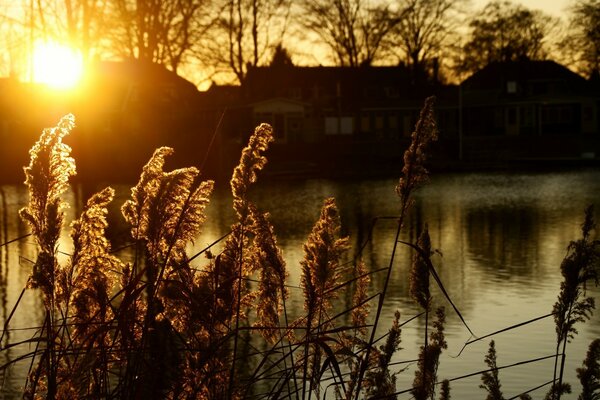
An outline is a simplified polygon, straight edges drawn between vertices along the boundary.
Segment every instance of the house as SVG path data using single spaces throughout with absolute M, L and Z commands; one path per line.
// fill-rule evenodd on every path
M 215 85 L 203 94 L 206 103 L 215 113 L 225 117 L 218 136 L 223 139 L 222 146 L 232 142 L 245 143 L 253 128 L 264 121 L 274 127 L 275 141 L 269 151 L 270 169 L 297 171 L 317 170 L 326 173 L 336 173 L 341 170 L 356 171 L 358 165 L 362 165 L 361 170 L 367 171 L 377 164 L 389 164 L 397 168 L 426 97 L 434 93 L 443 99 L 449 87 L 438 85 L 415 85 L 411 82 L 409 70 L 402 66 L 372 67 L 299 67 L 291 65 L 278 65 L 266 67 L 250 67 L 246 77 L 237 94 L 237 98 L 229 98 L 230 104 L 223 104 L 223 93 L 234 93 L 230 87 L 219 88 Z M 454 87 L 451 92 L 457 99 L 458 92 Z M 445 104 L 440 109 L 452 108 Z M 457 112 L 454 106 L 453 115 Z
M 600 93 L 594 91 L 587 80 L 563 66 L 551 60 L 539 61 L 524 60 L 515 62 L 493 63 L 469 77 L 461 84 L 463 95 L 463 105 L 465 109 L 465 136 L 486 135 L 534 136 L 555 135 L 587 135 L 598 133 L 598 111 L 596 106 Z
M 250 108 L 254 123 L 265 121 L 273 124 L 278 140 L 283 143 L 312 143 L 336 140 L 397 140 L 410 135 L 415 116 L 432 88 L 416 87 L 411 83 L 409 71 L 402 66 L 384 67 L 295 67 L 288 64 L 274 67 L 254 67 L 249 70 L 242 89 L 243 99 Z
M 541 61 L 522 60 L 515 62 L 493 63 L 474 74 L 461 83 L 463 125 L 462 129 L 468 151 L 481 157 L 520 158 L 552 158 L 592 156 L 599 150 L 598 141 L 600 134 L 600 92 L 587 80 L 554 61 L 547 60 Z M 485 148 L 495 148 L 487 152 Z

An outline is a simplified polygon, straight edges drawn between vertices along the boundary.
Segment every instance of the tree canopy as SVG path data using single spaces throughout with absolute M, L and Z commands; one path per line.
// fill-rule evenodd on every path
M 407 65 L 413 73 L 413 79 L 417 80 L 430 78 L 435 72 L 430 70 L 437 67 L 437 60 L 450 50 L 449 39 L 454 36 L 454 29 L 458 24 L 460 14 L 465 3 L 463 0 L 402 0 L 397 4 L 404 10 L 403 15 L 396 27 L 393 34 L 393 40 L 401 62 Z
M 0 8 L 0 39 L 6 51 L 1 60 L 0 71 L 7 71 L 16 76 L 25 76 L 29 55 L 35 39 L 51 40 L 67 44 L 80 50 L 84 60 L 132 58 L 155 62 L 198 82 L 198 75 L 205 79 L 243 82 L 249 66 L 269 65 L 272 59 L 286 63 L 293 57 L 297 65 L 333 64 L 338 66 L 389 65 L 403 64 L 412 72 L 414 82 L 437 78 L 437 70 L 457 76 L 479 70 L 492 62 L 531 59 L 555 58 L 587 77 L 600 69 L 600 0 L 571 0 L 568 25 L 562 39 L 551 42 L 559 19 L 506 0 L 493 0 L 481 9 L 467 16 L 468 0 L 112 0 L 23 0 L 11 6 L 11 14 Z M 288 57 L 279 58 L 284 47 Z M 550 44 L 558 45 L 553 54 Z M 460 29 L 461 24 L 467 28 L 465 32 Z
M 539 11 L 534 11 L 517 4 L 506 1 L 500 1 L 496 0 L 489 3 L 470 21 L 469 26 L 470 31 L 465 45 L 463 46 L 458 67 L 460 72 L 474 72 L 493 62 L 502 62 L 526 59 L 537 60 L 546 58 L 547 53 L 544 41 L 551 29 L 551 18 Z
M 600 71 L 600 0 L 579 0 L 572 5 L 570 9 L 569 28 L 565 39 L 560 43 L 560 47 L 567 57 L 567 62 L 584 75 L 589 76 Z

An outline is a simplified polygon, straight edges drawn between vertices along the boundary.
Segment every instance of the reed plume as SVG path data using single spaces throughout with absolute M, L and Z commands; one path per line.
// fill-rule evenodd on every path
M 190 319 L 191 311 L 190 290 L 194 282 L 194 274 L 187 262 L 186 246 L 197 237 L 205 219 L 204 211 L 213 187 L 213 181 L 197 182 L 198 170 L 192 167 L 178 169 L 168 172 L 164 171 L 165 158 L 173 153 L 172 149 L 163 147 L 156 150 L 150 160 L 144 167 L 138 183 L 131 189 L 131 199 L 125 202 L 122 208 L 123 217 L 130 224 L 132 238 L 144 246 L 141 259 L 137 259 L 129 281 L 125 285 L 123 304 L 132 308 L 120 310 L 123 314 L 135 318 L 142 312 L 141 331 L 133 324 L 124 324 L 125 330 L 122 334 L 138 348 L 149 348 L 147 352 L 131 355 L 131 367 L 127 370 L 131 381 L 129 395 L 143 396 L 152 392 L 166 394 L 182 377 L 175 372 L 180 368 L 181 360 L 174 349 L 179 345 L 176 336 L 187 333 L 191 323 Z M 144 267 L 141 271 L 137 270 L 140 265 Z M 141 297 L 142 289 L 147 294 Z M 154 365 L 150 369 L 145 365 Z
M 377 398 L 396 399 L 396 375 L 390 371 L 390 365 L 392 357 L 396 351 L 400 350 L 401 337 L 400 318 L 400 312 L 396 310 L 392 326 L 388 332 L 385 344 L 379 347 L 379 351 L 374 354 L 375 359 L 374 368 L 367 372 L 364 386 L 366 390 L 367 398 Z
M 72 223 L 71 236 L 74 248 L 69 264 L 59 280 L 59 298 L 63 297 L 65 314 L 70 316 L 74 327 L 70 337 L 74 348 L 79 349 L 68 363 L 69 368 L 62 371 L 62 382 L 59 388 L 59 396 L 66 398 L 92 396 L 103 397 L 110 386 L 108 372 L 115 360 L 110 351 L 112 334 L 109 329 L 114 316 L 110 298 L 115 283 L 114 274 L 123 270 L 124 266 L 120 260 L 110 254 L 110 245 L 105 236 L 105 231 L 108 225 L 106 218 L 108 205 L 114 198 L 114 189 L 106 188 L 89 199 L 79 219 Z M 66 395 L 65 390 L 69 390 L 70 394 Z
M 331 308 L 331 301 L 337 297 L 337 293 L 331 290 L 339 284 L 341 279 L 340 258 L 349 246 L 347 238 L 339 238 L 340 224 L 338 208 L 333 198 L 327 198 L 324 202 L 319 218 L 315 224 L 304 246 L 304 259 L 300 262 L 302 269 L 301 284 L 305 299 L 304 308 L 307 313 L 307 324 L 314 327 L 320 323 L 320 319 L 326 315 Z
M 258 300 L 257 309 L 257 320 L 255 325 L 262 328 L 261 333 L 268 342 L 273 343 L 278 339 L 279 316 L 283 308 L 283 303 L 288 296 L 288 291 L 285 285 L 287 274 L 282 253 L 277 244 L 277 240 L 270 222 L 268 213 L 260 213 L 253 206 L 251 210 L 253 232 L 255 232 L 254 245 L 252 254 L 253 262 L 259 269 L 259 283 L 257 296 Z
M 231 181 L 231 186 L 233 197 L 233 207 L 237 214 L 240 223 L 245 224 L 249 215 L 247 194 L 250 187 L 257 179 L 257 173 L 263 169 L 267 162 L 266 157 L 262 154 L 267 150 L 270 143 L 274 140 L 272 127 L 264 123 L 257 127 L 251 136 L 248 144 L 242 151 L 239 164 L 235 167 Z
M 450 385 L 449 380 L 446 379 L 442 381 L 440 391 L 440 395 L 439 399 L 442 400 L 449 400 L 451 399 L 450 390 Z
M 431 296 L 429 286 L 429 268 L 427 263 L 421 254 L 416 253 L 413 257 L 409 278 L 409 292 L 414 301 L 422 307 L 426 312 L 430 309 L 431 303 Z M 431 243 L 427 225 L 425 225 L 417 241 L 417 246 L 422 250 L 424 255 L 428 257 L 432 254 L 431 247 Z
M 111 188 L 106 188 L 89 199 L 79 219 L 73 222 L 71 235 L 74 245 L 74 250 L 71 258 L 70 273 L 64 288 L 73 288 L 71 303 L 76 307 L 73 314 L 75 325 L 75 337 L 82 339 L 87 337 L 90 329 L 108 321 L 112 318 L 109 296 L 112 292 L 115 281 L 113 273 L 122 271 L 123 265 L 119 259 L 110 254 L 110 245 L 105 236 L 105 231 L 108 225 L 106 218 L 107 212 L 107 206 L 113 199 L 115 191 Z
M 481 378 L 482 382 L 479 388 L 485 389 L 487 392 L 486 400 L 504 400 L 499 379 L 496 358 L 495 340 L 491 340 L 489 346 L 488 352 L 484 360 L 490 370 L 483 373 Z
M 428 154 L 428 150 L 432 143 L 438 140 L 438 131 L 434 113 L 434 109 L 435 97 L 428 97 L 421 111 L 414 130 L 411 136 L 411 142 L 410 147 L 404 152 L 404 165 L 402 170 L 402 174 L 396 189 L 397 194 L 401 198 L 402 206 L 406 209 L 410 204 L 410 195 L 412 191 L 428 180 L 428 171 L 425 166 Z
M 29 281 L 30 288 L 40 288 L 44 294 L 46 303 L 53 295 L 56 264 L 55 256 L 56 246 L 64 221 L 64 209 L 66 205 L 60 196 L 68 189 L 68 182 L 71 176 L 76 174 L 75 160 L 70 156 L 71 148 L 63 142 L 63 138 L 68 135 L 74 126 L 74 119 L 73 115 L 67 115 L 60 120 L 56 127 L 44 129 L 39 139 L 30 150 L 30 163 L 24 170 L 26 178 L 25 183 L 29 193 L 29 201 L 26 207 L 22 208 L 19 212 L 20 217 L 29 225 L 40 249 L 40 253 Z
M 370 278 L 363 260 L 358 260 L 355 269 L 354 278 L 357 279 L 354 289 L 351 318 L 353 326 L 356 328 L 360 336 L 366 336 L 367 332 L 367 318 L 369 314 L 370 304 L 366 301 L 368 296 L 368 287 L 370 282 Z
M 433 323 L 434 330 L 430 336 L 429 342 L 427 346 L 421 346 L 420 356 L 419 357 L 418 368 L 415 372 L 415 378 L 413 382 L 413 389 L 411 392 L 416 400 L 425 400 L 429 398 L 433 399 L 435 394 L 435 386 L 437 378 L 437 371 L 439 364 L 439 357 L 443 350 L 447 348 L 447 344 L 444 335 L 445 312 L 443 307 L 439 307 L 436 311 L 437 320 Z
M 582 391 L 577 400 L 600 400 L 600 339 L 596 339 L 591 342 L 582 367 L 577 369 L 577 376 L 579 379 L 582 386 Z
M 321 350 L 317 344 L 308 344 L 318 339 L 322 330 L 327 328 L 328 324 L 323 324 L 332 306 L 332 300 L 338 297 L 335 288 L 338 287 L 342 274 L 340 263 L 340 259 L 349 246 L 347 238 L 339 238 L 340 224 L 339 212 L 334 198 L 326 198 L 323 204 L 319 218 L 313 227 L 304 246 L 304 258 L 300 263 L 302 268 L 301 285 L 304 296 L 304 308 L 306 312 L 306 317 L 302 319 L 306 325 L 304 362 L 304 380 L 310 382 L 310 391 L 314 390 L 319 393 L 318 373 L 321 360 Z M 311 370 L 310 375 L 308 371 L 309 365 Z M 299 320 L 296 325 L 300 324 Z
M 28 282 L 28 288 L 39 288 L 42 292 L 46 314 L 43 330 L 45 335 L 46 347 L 37 366 L 32 372 L 25 394 L 33 396 L 40 391 L 46 391 L 47 398 L 55 398 L 58 390 L 58 374 L 63 365 L 64 359 L 60 356 L 61 338 L 59 332 L 61 324 L 58 319 L 58 305 L 56 301 L 57 287 L 57 279 L 63 272 L 57 260 L 57 244 L 64 221 L 64 209 L 66 205 L 60 196 L 68 189 L 68 180 L 76 173 L 75 162 L 70 156 L 71 148 L 61 141 L 74 128 L 74 116 L 68 115 L 61 119 L 56 127 L 44 129 L 39 139 L 30 151 L 30 163 L 24 170 L 26 178 L 25 183 L 29 193 L 29 203 L 18 212 L 20 216 L 30 228 L 39 248 L 39 252 Z
M 582 238 L 576 241 L 572 241 L 567 248 L 568 253 L 561 264 L 561 272 L 563 279 L 557 301 L 554 305 L 553 309 L 557 340 L 554 374 L 554 383 L 548 395 L 549 399 L 560 399 L 563 392 L 571 389 L 563 384 L 562 380 L 566 355 L 566 346 L 577 333 L 575 324 L 579 322 L 583 323 L 591 317 L 595 304 L 593 297 L 585 296 L 586 284 L 591 281 L 598 285 L 600 274 L 600 241 L 592 240 L 590 235 L 595 226 L 593 215 L 593 206 L 586 208 L 584 221 L 582 225 Z M 559 376 L 556 383 L 559 354 L 561 360 Z M 559 351 L 562 344 L 562 352 Z
M 233 360 L 231 367 L 229 381 L 229 396 L 233 396 L 233 390 L 235 374 L 235 361 L 238 349 L 238 333 L 240 322 L 245 316 L 242 311 L 243 304 L 249 306 L 256 294 L 248 293 L 244 283 L 245 278 L 255 270 L 252 259 L 253 250 L 249 250 L 250 234 L 252 234 L 251 213 L 252 202 L 248 198 L 248 192 L 251 186 L 256 182 L 258 172 L 262 170 L 267 163 L 267 159 L 263 154 L 274 139 L 272 127 L 263 123 L 256 128 L 250 138 L 248 144 L 242 151 L 239 163 L 234 169 L 230 184 L 233 197 L 233 208 L 237 216 L 238 221 L 232 227 L 231 234 L 227 239 L 224 250 L 217 259 L 225 279 L 222 283 L 228 285 L 223 287 L 231 298 L 234 312 L 232 316 L 235 323 L 235 332 L 233 348 Z

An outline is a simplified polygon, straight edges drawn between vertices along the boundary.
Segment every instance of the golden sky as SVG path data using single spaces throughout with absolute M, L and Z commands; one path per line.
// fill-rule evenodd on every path
M 565 10 L 568 6 L 574 2 L 571 0 L 513 0 L 514 3 L 519 3 L 531 9 L 538 9 L 543 11 L 553 16 L 560 17 L 566 14 Z M 481 8 L 487 4 L 489 0 L 473 0 L 473 8 L 477 9 Z

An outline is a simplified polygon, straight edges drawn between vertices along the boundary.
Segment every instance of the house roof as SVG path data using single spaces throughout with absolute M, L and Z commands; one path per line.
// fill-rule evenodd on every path
M 219 108 L 236 106 L 240 104 L 241 96 L 241 87 L 238 85 L 220 85 L 213 83 L 207 91 L 200 92 L 199 106 L 206 108 Z
M 83 79 L 84 94 L 94 93 L 95 102 L 112 109 L 122 108 L 128 103 L 135 101 L 145 104 L 157 103 L 170 104 L 180 110 L 184 105 L 190 107 L 198 100 L 198 91 L 195 85 L 174 73 L 163 66 L 145 61 L 129 59 L 129 60 L 116 62 L 112 61 L 103 61 L 92 65 Z
M 523 85 L 527 82 L 537 82 L 554 83 L 556 90 L 563 93 L 586 92 L 587 81 L 582 77 L 568 69 L 568 68 L 550 60 L 535 61 L 531 60 L 522 60 L 513 62 L 495 62 L 490 64 L 472 75 L 463 82 L 462 86 L 465 91 L 469 90 L 473 91 L 484 90 L 498 90 L 502 91 L 506 89 L 507 82 L 512 81 L 519 85 Z
M 90 66 L 89 71 L 83 79 L 104 79 L 119 82 L 154 84 L 171 84 L 192 92 L 197 91 L 196 86 L 192 83 L 181 77 L 174 72 L 168 70 L 165 66 L 147 61 L 132 59 L 128 59 L 123 61 L 100 61 Z
M 372 106 L 389 105 L 407 100 L 419 99 L 431 93 L 432 87 L 417 87 L 412 84 L 409 71 L 406 67 L 400 66 L 352 67 L 310 67 L 281 66 L 277 67 L 254 67 L 249 69 L 242 89 L 244 98 L 248 101 L 258 101 L 275 97 L 284 97 L 315 104 L 330 105 L 334 102 L 344 109 L 350 109 L 367 104 Z

